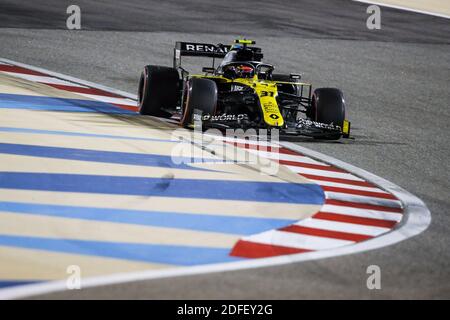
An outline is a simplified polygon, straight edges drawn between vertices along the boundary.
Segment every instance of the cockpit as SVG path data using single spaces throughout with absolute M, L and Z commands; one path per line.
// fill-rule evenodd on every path
M 264 64 L 259 62 L 249 61 L 251 62 L 231 62 L 226 64 L 222 64 L 220 68 L 220 72 L 224 77 L 229 79 L 244 78 L 252 78 L 257 75 L 258 79 L 263 80 L 270 80 L 272 77 L 273 66 L 268 64 Z

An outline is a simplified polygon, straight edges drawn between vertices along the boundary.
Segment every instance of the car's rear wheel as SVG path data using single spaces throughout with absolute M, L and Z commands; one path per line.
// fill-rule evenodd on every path
M 217 102 L 217 96 L 218 92 L 216 83 L 212 80 L 199 78 L 192 78 L 187 81 L 186 84 L 183 97 L 183 110 L 182 117 L 180 121 L 180 124 L 185 127 L 193 122 L 193 118 L 194 110 L 198 110 L 203 115 L 209 114 L 211 117 L 215 114 Z
M 141 75 L 138 90 L 138 99 L 139 113 L 143 115 L 162 116 L 166 116 L 170 115 L 163 109 L 174 109 L 178 101 L 180 92 L 179 84 L 180 82 L 178 73 L 176 69 L 168 67 L 147 65 Z
M 311 110 L 307 113 L 313 120 L 321 123 L 330 124 L 342 127 L 345 119 L 345 102 L 344 97 L 342 91 L 336 88 L 319 88 L 314 91 L 312 98 Z M 323 139 L 336 140 L 340 138 L 342 134 L 335 134 L 323 138 Z

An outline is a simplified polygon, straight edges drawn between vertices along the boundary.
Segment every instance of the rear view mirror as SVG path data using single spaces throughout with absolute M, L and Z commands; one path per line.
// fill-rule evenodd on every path
M 203 67 L 202 70 L 202 72 L 209 73 L 214 73 L 215 71 L 215 69 L 211 67 Z

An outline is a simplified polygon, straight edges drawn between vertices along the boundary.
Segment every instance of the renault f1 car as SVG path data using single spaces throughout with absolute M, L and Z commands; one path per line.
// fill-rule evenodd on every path
M 138 93 L 138 105 L 140 114 L 157 116 L 178 118 L 180 125 L 191 128 L 200 123 L 203 128 L 216 128 L 220 129 L 237 128 L 247 129 L 252 128 L 279 129 L 282 134 L 302 135 L 323 139 L 336 140 L 350 135 L 350 122 L 345 119 L 345 101 L 341 90 L 334 88 L 320 88 L 313 91 L 311 84 L 302 82 L 300 74 L 275 74 L 273 65 L 262 62 L 263 54 L 260 48 L 252 46 L 256 42 L 244 39 L 235 41 L 231 46 L 200 43 L 177 42 L 174 50 L 173 67 L 149 65 L 144 68 L 139 82 Z M 203 74 L 191 74 L 180 65 L 182 56 L 196 56 L 212 58 L 212 67 L 202 67 Z M 216 68 L 216 59 L 222 59 Z

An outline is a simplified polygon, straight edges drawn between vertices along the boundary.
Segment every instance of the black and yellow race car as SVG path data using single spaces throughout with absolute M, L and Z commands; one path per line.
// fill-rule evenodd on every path
M 297 74 L 275 74 L 273 65 L 262 62 L 263 55 L 260 48 L 252 46 L 256 42 L 244 39 L 235 41 L 234 45 L 177 42 L 174 50 L 173 67 L 147 65 L 141 75 L 138 91 L 139 114 L 178 118 L 181 126 L 192 127 L 200 124 L 204 128 L 216 128 L 221 129 L 236 128 L 279 129 L 282 134 L 303 135 L 317 138 L 334 140 L 350 136 L 350 122 L 345 119 L 345 101 L 341 90 L 334 88 L 320 88 L 313 91 L 311 84 L 300 82 L 301 76 Z M 203 74 L 191 74 L 181 66 L 181 56 L 199 56 L 212 58 L 212 67 L 202 67 Z M 216 59 L 222 59 L 219 65 L 215 66 Z

